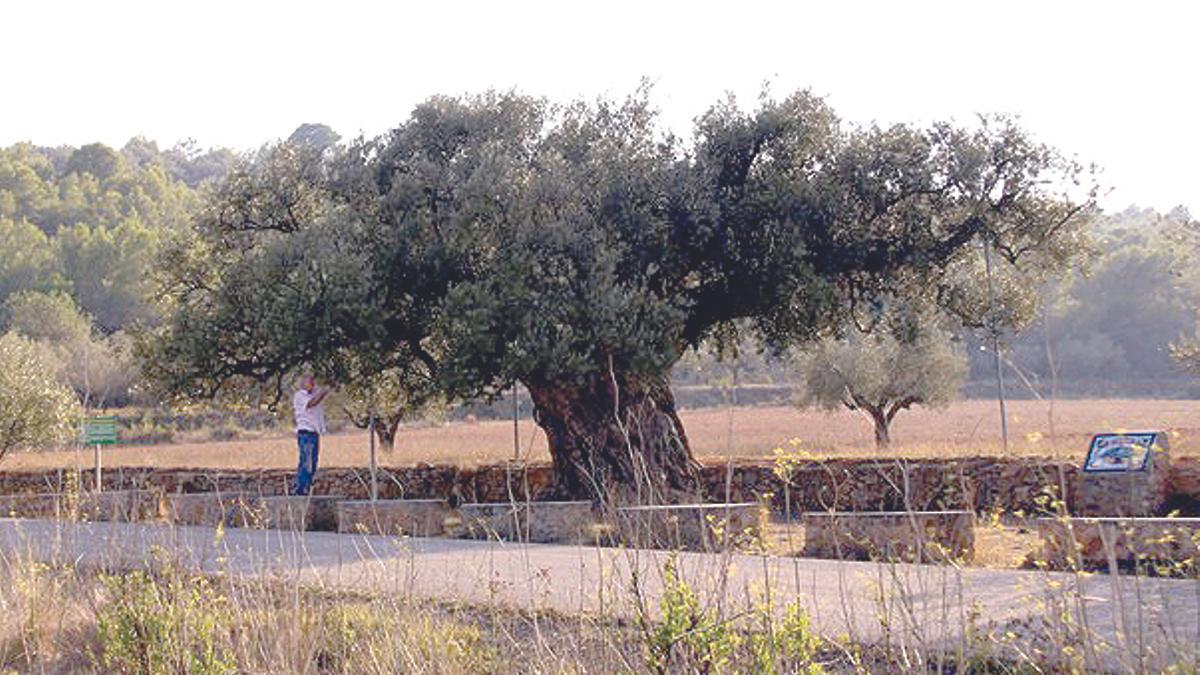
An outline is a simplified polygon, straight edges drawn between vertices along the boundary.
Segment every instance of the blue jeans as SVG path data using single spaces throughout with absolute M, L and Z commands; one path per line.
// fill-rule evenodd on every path
M 298 469 L 292 495 L 304 496 L 309 494 L 318 463 L 319 451 L 319 433 L 301 430 L 297 432 L 299 455 Z

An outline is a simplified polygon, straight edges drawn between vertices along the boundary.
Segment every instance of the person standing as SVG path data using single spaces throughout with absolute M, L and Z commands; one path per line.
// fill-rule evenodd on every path
M 299 452 L 298 468 L 292 494 L 302 496 L 309 494 L 318 465 L 320 435 L 326 431 L 323 402 L 330 390 L 328 387 L 318 388 L 313 374 L 304 374 L 299 381 L 300 388 L 295 392 L 293 399 L 294 418 Z

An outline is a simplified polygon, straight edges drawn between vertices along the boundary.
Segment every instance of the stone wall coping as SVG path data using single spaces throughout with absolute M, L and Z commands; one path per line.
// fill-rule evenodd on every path
M 1135 525 L 1142 524 L 1163 524 L 1168 525 L 1172 524 L 1200 526 L 1200 517 L 1100 517 L 1072 516 L 1065 519 L 1073 524 L 1077 523 L 1088 524 L 1094 523 Z M 1062 522 L 1064 519 L 1060 517 L 1040 517 L 1036 519 L 1040 523 Z
M 106 489 L 99 492 L 89 488 L 79 492 L 83 495 L 87 495 L 122 494 L 128 494 L 152 492 L 155 490 L 142 488 L 132 488 Z
M 342 496 L 338 495 L 264 495 L 258 498 L 264 501 L 332 501 L 337 502 L 346 501 Z M 208 494 L 206 493 L 191 493 L 194 494 Z
M 445 504 L 448 500 L 442 499 L 429 498 L 415 499 L 386 499 L 372 500 L 348 499 L 338 498 L 336 502 L 340 505 L 357 506 L 374 505 L 378 506 L 399 505 Z
M 899 457 L 886 459 L 863 457 L 837 457 L 802 459 L 795 463 L 796 470 L 825 470 L 831 466 L 879 468 L 913 467 L 934 468 L 980 464 L 1000 466 L 1023 465 L 1034 467 L 1055 467 L 1078 468 L 1078 461 L 1052 457 L 1034 456 L 1006 457 L 980 455 L 940 459 L 932 458 Z M 132 476 L 140 476 L 164 473 L 212 478 L 295 474 L 295 468 L 281 467 L 237 468 L 188 466 L 163 467 L 153 466 L 117 466 L 106 467 L 106 471 L 123 472 Z M 451 463 L 434 463 L 419 462 L 411 464 L 379 466 L 380 473 L 401 474 L 408 472 L 441 471 L 452 473 L 474 474 L 483 472 L 512 470 L 515 466 L 510 463 L 500 463 L 468 466 Z M 0 477 L 40 477 L 77 472 L 73 467 L 29 468 L 0 469 Z M 735 458 L 731 465 L 736 469 L 759 469 L 772 472 L 775 466 L 769 458 Z M 362 474 L 368 471 L 365 466 L 321 466 L 321 472 L 330 473 Z M 721 472 L 730 466 L 726 459 L 699 458 L 703 470 Z M 552 464 L 548 462 L 530 462 L 519 466 L 529 470 L 551 470 Z M 1188 456 L 1184 457 L 1171 457 L 1171 464 L 1200 464 L 1200 458 Z
M 522 500 L 513 500 L 515 501 L 495 502 L 472 502 L 460 504 L 460 509 L 476 508 L 480 509 L 519 506 L 577 506 L 584 505 L 591 506 L 592 502 L 584 500 L 537 501 L 533 500 L 526 501 Z
M 263 498 L 267 496 L 259 493 L 245 490 L 231 490 L 229 491 L 180 492 L 165 493 L 168 499 L 191 498 L 195 499 L 204 498 Z
M 922 516 L 945 516 L 974 515 L 974 511 L 964 510 L 943 510 L 941 511 L 826 511 L 803 512 L 798 515 L 802 518 L 872 518 Z
M 702 510 L 700 511 L 752 508 L 756 508 L 761 505 L 757 502 L 737 502 L 735 503 L 709 503 L 687 504 L 671 504 L 628 506 L 616 507 L 617 512 L 671 511 L 682 510 Z
M 87 490 L 76 493 L 58 492 L 18 493 L 0 495 L 0 498 L 7 499 L 37 498 L 58 497 L 64 497 L 73 494 L 82 498 L 88 498 L 102 496 L 122 496 L 146 494 L 152 493 L 152 490 L 136 489 L 121 489 L 119 490 L 106 490 L 99 492 L 92 490 Z

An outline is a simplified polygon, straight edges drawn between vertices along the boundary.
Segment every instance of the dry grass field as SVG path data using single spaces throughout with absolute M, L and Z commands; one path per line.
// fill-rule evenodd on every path
M 696 454 L 707 461 L 735 458 L 768 458 L 776 448 L 798 438 L 801 449 L 825 457 L 879 456 L 872 443 L 871 427 L 863 417 L 851 412 L 800 411 L 789 407 L 684 410 L 682 417 Z M 1013 401 L 1009 407 L 1011 452 L 1023 455 L 1081 458 L 1089 435 L 1095 431 L 1149 428 L 1172 430 L 1173 454 L 1200 454 L 1200 401 L 1152 400 L 1075 400 L 1056 403 L 1052 435 L 1047 404 L 1035 401 Z M 993 401 L 962 401 L 944 410 L 915 410 L 900 414 L 893 427 L 894 446 L 885 456 L 914 458 L 1002 453 L 996 405 Z M 294 466 L 296 454 L 293 438 L 285 435 L 251 440 L 114 447 L 105 450 L 104 466 L 200 467 L 239 469 Z M 472 464 L 510 460 L 514 454 L 511 422 L 493 421 L 401 429 L 394 453 L 379 455 L 382 465 L 402 465 L 426 462 Z M 367 435 L 362 432 L 331 435 L 322 440 L 321 466 L 364 466 L 367 462 Z M 91 465 L 91 449 L 15 454 L 4 459 L 3 468 L 11 470 Z M 527 460 L 548 460 L 545 439 L 530 420 L 520 424 L 521 456 Z

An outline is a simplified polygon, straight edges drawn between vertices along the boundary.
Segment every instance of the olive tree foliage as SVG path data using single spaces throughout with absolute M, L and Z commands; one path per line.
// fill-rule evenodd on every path
M 901 284 L 858 305 L 843 325 L 832 327 L 826 336 L 797 350 L 796 361 L 802 383 L 798 403 L 802 407 L 815 406 L 830 410 L 843 407 L 863 414 L 872 421 L 877 448 L 891 445 L 891 424 L 898 413 L 917 405 L 942 407 L 958 396 L 969 371 L 968 360 L 960 339 L 969 333 L 988 338 L 1022 330 L 1038 317 L 1050 284 L 1063 280 L 1092 251 L 1082 223 L 1087 221 L 1081 212 L 1077 225 L 1051 233 L 1044 242 L 1024 253 L 1002 245 L 994 257 L 990 281 L 980 246 L 964 246 L 929 283 Z
M 216 189 L 191 237 L 175 241 L 165 255 L 164 267 L 171 271 L 164 291 L 171 323 L 143 335 L 136 349 L 143 368 L 160 392 L 188 401 L 220 396 L 239 404 L 265 402 L 274 409 L 298 370 L 311 368 L 340 385 L 335 400 L 353 423 L 365 429 L 371 416 L 380 421 L 375 430 L 385 448 L 391 447 L 399 422 L 422 411 L 435 395 L 427 366 L 397 350 L 383 351 L 381 300 L 372 296 L 375 283 L 363 223 L 332 185 L 339 169 L 327 160 L 347 161 L 347 149 L 310 142 L 306 137 L 265 148 L 235 169 Z
M 322 151 L 309 145 L 284 144 L 263 149 L 256 157 L 234 169 L 214 191 L 190 236 L 174 239 L 164 253 L 162 266 L 168 273 L 161 295 L 169 320 L 142 335 L 137 350 L 145 372 L 166 392 L 184 399 L 206 399 L 221 393 L 236 399 L 258 396 L 266 389 L 277 403 L 296 368 L 321 365 L 322 376 L 343 356 L 336 348 L 358 342 L 358 335 L 344 336 L 342 326 L 363 324 L 366 261 L 361 258 L 355 220 L 338 218 L 346 212 L 331 200 L 325 187 L 328 170 L 322 163 Z
M 971 131 L 948 126 L 846 129 L 821 99 L 801 91 L 781 100 L 764 97 L 755 111 L 725 100 L 700 116 L 690 143 L 661 131 L 644 92 L 624 100 L 555 106 L 513 93 L 431 99 L 385 136 L 322 152 L 287 143 L 266 149 L 218 190 L 192 243 L 173 252 L 172 314 L 142 351 L 152 374 L 178 395 L 209 396 L 239 382 L 275 382 L 304 363 L 339 381 L 365 363 L 372 373 L 395 372 L 410 401 L 487 398 L 520 381 L 532 394 L 536 420 L 548 437 L 560 494 L 643 501 L 695 498 L 699 474 L 666 375 L 685 352 L 713 336 L 747 331 L 775 350 L 816 339 L 879 296 L 903 288 L 931 288 L 963 306 L 973 298 L 952 273 L 969 243 L 987 236 L 1004 258 L 1055 257 L 1086 209 L 1051 187 L 1070 183 L 1080 171 L 1003 120 Z
M 861 413 L 872 422 L 877 447 L 886 448 L 891 442 L 891 424 L 898 413 L 914 406 L 943 407 L 958 397 L 967 373 L 967 362 L 962 346 L 956 342 L 952 333 L 938 324 L 937 317 L 926 316 L 916 319 L 910 317 L 891 321 L 869 333 L 853 328 L 840 338 L 826 337 L 798 354 L 797 361 L 801 382 L 798 404 L 804 407 L 815 406 L 828 410 L 843 408 Z
M 13 450 L 37 449 L 69 441 L 80 414 L 78 403 L 71 390 L 56 380 L 53 357 L 44 347 L 11 331 L 0 337 L 0 459 Z

